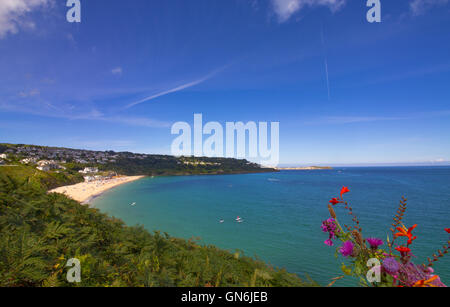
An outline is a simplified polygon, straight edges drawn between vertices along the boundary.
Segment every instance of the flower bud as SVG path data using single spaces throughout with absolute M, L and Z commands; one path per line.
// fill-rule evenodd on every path
M 336 214 L 334 210 L 331 205 L 328 205 L 328 207 L 330 214 L 332 218 L 336 219 Z

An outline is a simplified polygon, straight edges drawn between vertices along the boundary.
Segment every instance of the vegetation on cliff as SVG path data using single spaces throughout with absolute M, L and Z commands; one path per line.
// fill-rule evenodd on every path
M 261 261 L 246 257 L 239 252 L 224 251 L 213 246 L 201 246 L 194 241 L 174 238 L 165 233 L 156 232 L 152 234 L 141 227 L 127 227 L 122 221 L 108 216 L 59 194 L 49 194 L 40 173 L 28 173 L 29 170 L 18 167 L 0 167 L 0 286 L 175 286 L 298 286 L 311 285 L 300 280 L 297 275 L 270 267 Z M 66 265 L 70 258 L 78 258 L 81 263 L 81 283 L 68 283 L 66 279 L 67 270 Z

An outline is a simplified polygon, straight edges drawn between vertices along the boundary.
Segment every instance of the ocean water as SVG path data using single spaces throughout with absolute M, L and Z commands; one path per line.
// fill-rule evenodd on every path
M 349 168 L 329 170 L 301 171 L 284 171 L 276 173 L 210 176 L 163 177 L 148 178 L 113 189 L 95 199 L 91 204 L 106 213 L 122 219 L 129 225 L 144 225 L 149 231 L 160 230 L 174 236 L 188 239 L 193 237 L 200 238 L 201 244 L 212 244 L 231 251 L 239 249 L 249 256 L 256 256 L 274 266 L 285 268 L 303 278 L 306 274 L 322 285 L 327 285 L 332 278 L 342 275 L 340 268 L 343 260 L 335 257 L 336 247 L 325 246 L 323 242 L 328 237 L 320 229 L 321 222 L 329 217 L 327 206 L 329 199 L 337 196 L 343 185 L 348 186 L 352 191 L 344 196 L 351 204 L 362 225 L 364 237 L 379 237 L 385 241 L 401 196 L 408 197 L 408 208 L 404 221 L 407 227 L 418 223 L 415 233 L 418 237 L 413 246 L 416 263 L 422 263 L 446 242 L 450 236 L 443 229 L 450 227 L 450 167 L 381 167 Z M 450 285 L 450 256 L 448 255 L 434 267 L 443 282 Z M 335 206 L 341 224 L 351 224 L 351 219 L 343 207 Z M 355 286 L 355 281 L 347 277 L 335 285 Z M 243 223 L 235 222 L 237 215 L 244 219 Z

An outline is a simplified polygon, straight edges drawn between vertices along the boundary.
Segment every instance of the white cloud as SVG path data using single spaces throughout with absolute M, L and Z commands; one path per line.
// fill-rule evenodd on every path
M 413 15 L 420 15 L 422 14 L 427 10 L 434 6 L 447 4 L 450 0 L 412 0 L 410 4 L 410 8 Z
M 40 95 L 40 91 L 37 89 L 33 89 L 29 91 L 22 91 L 18 94 L 19 96 L 19 97 L 23 98 L 39 96 Z
M 341 8 L 346 2 L 346 0 L 271 0 L 274 10 L 278 17 L 280 22 L 284 22 L 288 20 L 293 14 L 299 11 L 306 6 L 327 6 L 334 12 Z
M 49 4 L 52 0 L 0 0 L 0 38 L 5 37 L 8 33 L 13 34 L 17 33 L 19 29 L 24 27 L 29 28 L 34 28 L 34 23 L 26 18 L 26 15 L 32 11 L 32 10 L 41 8 Z
M 122 68 L 123 67 L 117 67 L 113 69 L 112 68 L 111 73 L 114 75 L 121 75 L 123 71 Z
M 437 159 L 431 160 L 432 163 L 442 163 L 447 161 L 443 158 L 439 158 Z

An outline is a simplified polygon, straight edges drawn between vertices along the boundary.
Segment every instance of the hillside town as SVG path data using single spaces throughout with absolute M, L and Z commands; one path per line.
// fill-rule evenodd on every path
M 60 148 L 26 145 L 17 145 L 13 146 L 9 146 L 2 152 L 3 160 L 9 155 L 12 155 L 22 157 L 24 163 L 35 163 L 41 160 L 51 160 L 61 162 L 59 163 L 73 162 L 81 164 L 101 164 L 114 163 L 118 158 L 139 159 L 144 159 L 151 155 L 130 153 L 128 152 L 118 153 L 111 151 L 95 151 L 75 149 Z
M 252 172 L 271 172 L 275 169 L 261 167 L 259 164 L 242 159 L 238 159 L 218 157 L 179 157 L 167 155 L 144 154 L 127 152 L 97 151 L 29 145 L 0 143 L 0 166 L 24 166 L 44 172 L 69 174 L 79 178 L 85 177 L 85 181 L 96 180 L 95 176 L 103 176 L 113 174 L 118 174 L 131 176 L 140 175 L 154 176 L 167 175 L 217 174 L 231 174 Z
M 3 148 L 3 153 L 0 154 L 0 165 L 7 165 L 12 161 L 16 161 L 24 165 L 35 167 L 37 170 L 45 172 L 53 171 L 57 173 L 67 169 L 63 164 L 70 163 L 76 163 L 82 165 L 94 165 L 111 163 L 115 163 L 119 157 L 124 157 L 130 159 L 144 159 L 147 155 L 127 153 L 104 152 L 100 152 L 85 150 L 58 148 L 45 147 L 25 145 L 21 145 L 9 146 L 1 145 Z M 87 166 L 77 172 L 83 175 L 85 181 L 90 182 L 98 180 L 103 180 L 112 178 L 118 175 L 114 172 L 100 172 L 98 168 Z

